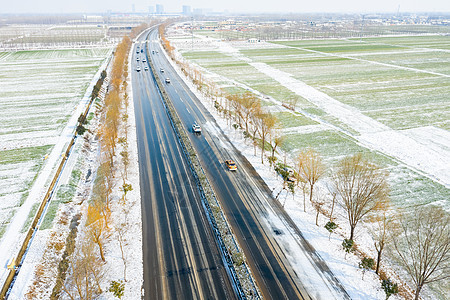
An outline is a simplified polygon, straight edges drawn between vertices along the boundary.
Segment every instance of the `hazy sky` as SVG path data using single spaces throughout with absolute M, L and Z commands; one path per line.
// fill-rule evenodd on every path
M 293 13 L 312 12 L 390 12 L 395 13 L 399 7 L 400 12 L 450 12 L 450 0 L 312 0 L 275 0 L 270 1 L 266 0 L 187 0 L 155 0 L 151 1 L 145 0 L 32 0 L 0 0 L 0 13 L 75 13 L 106 12 L 107 10 L 127 12 L 131 12 L 133 3 L 137 12 L 148 11 L 148 6 L 155 6 L 156 2 L 162 4 L 166 12 L 180 12 L 182 5 L 188 5 L 194 8 L 209 8 L 215 11 L 244 12 L 289 12 Z

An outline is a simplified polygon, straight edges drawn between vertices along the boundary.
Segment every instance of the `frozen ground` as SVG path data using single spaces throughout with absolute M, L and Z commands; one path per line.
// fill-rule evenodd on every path
M 246 62 L 260 72 L 270 77 L 282 85 L 315 105 L 330 115 L 335 117 L 348 126 L 356 132 L 355 138 L 360 141 L 362 145 L 398 159 L 407 165 L 424 173 L 432 179 L 449 188 L 450 188 L 450 169 L 446 166 L 450 166 L 450 148 L 439 143 L 440 136 L 434 133 L 434 128 L 427 128 L 429 135 L 428 140 L 433 144 L 433 148 L 429 147 L 422 142 L 389 127 L 363 114 L 359 111 L 352 107 L 334 99 L 326 94 L 307 84 L 295 78 L 290 74 L 279 70 L 265 63 L 259 62 L 254 62 L 249 58 L 245 56 L 230 44 L 225 42 L 215 40 L 219 51 L 235 58 Z M 414 72 L 428 72 L 420 69 L 406 68 Z M 436 75 L 447 77 L 447 75 L 430 72 Z M 396 68 L 404 68 L 406 67 L 387 65 Z M 433 140 L 436 135 L 437 141 Z
M 372 39 L 362 43 L 358 40 L 307 40 L 271 43 L 225 42 L 198 36 L 192 49 L 189 39 L 177 39 L 172 42 L 186 58 L 195 63 L 213 80 L 226 91 L 235 92 L 252 91 L 264 98 L 263 106 L 280 118 L 286 139 L 282 147 L 294 157 L 300 151 L 308 147 L 316 148 L 324 157 L 330 168 L 344 155 L 363 152 L 371 156 L 375 162 L 390 172 L 393 203 L 400 208 L 434 202 L 442 203 L 445 208 L 450 210 L 448 181 L 449 172 L 447 167 L 449 148 L 443 141 L 442 132 L 448 132 L 450 121 L 449 81 L 446 75 L 450 73 L 448 52 L 439 48 L 435 41 L 439 40 L 441 46 L 448 45 L 442 37 L 403 37 Z M 280 105 L 288 99 L 296 99 L 297 120 L 286 120 L 281 116 L 289 111 Z M 298 126 L 299 120 L 303 122 L 305 117 L 321 125 Z M 426 140 L 409 132 L 426 130 L 429 134 Z M 396 68 L 390 65 L 406 66 L 411 69 Z M 371 61 L 381 62 L 385 65 L 372 64 Z M 388 50 L 378 50 L 379 44 Z M 440 74 L 431 75 L 428 71 Z M 364 58 L 364 62 L 355 58 Z
M 361 272 L 357 267 L 359 260 L 355 255 L 347 255 L 341 250 L 342 237 L 334 234 L 330 243 L 328 232 L 323 227 L 327 220 L 321 220 L 321 227 L 315 226 L 314 212 L 308 206 L 308 213 L 303 213 L 299 208 L 302 195 L 296 195 L 294 200 L 291 195 L 284 191 L 279 197 L 288 212 L 307 239 L 316 249 L 321 257 L 328 262 L 330 268 L 334 274 L 341 282 L 352 299 L 385 299 L 384 293 L 381 289 L 378 277 L 372 272 L 367 272 L 363 281 Z M 298 237 L 286 233 L 293 231 L 269 210 L 269 214 L 264 219 L 268 227 L 280 229 L 284 233 L 275 237 L 307 290 L 314 299 L 339 299 L 334 290 L 324 283 L 323 279 L 314 277 L 316 273 L 309 257 L 298 251 Z M 207 108 L 214 117 L 220 128 L 211 123 L 204 124 L 204 129 L 213 132 L 222 129 L 231 140 L 233 144 L 252 164 L 263 179 L 273 191 L 274 195 L 278 194 L 282 185 L 282 180 L 270 168 L 268 164 L 261 164 L 259 153 L 255 156 L 253 146 L 247 144 L 241 134 L 236 135 L 235 130 L 230 128 L 225 120 L 221 118 L 208 100 L 202 94 L 198 93 L 190 82 L 185 79 L 186 82 L 202 101 Z M 226 141 L 222 141 L 225 148 L 230 148 Z M 391 299 L 400 299 L 393 296 Z
M 25 200 L 39 170 L 50 163 L 44 160 L 58 140 L 71 116 L 76 112 L 76 108 L 88 86 L 89 82 L 97 71 L 101 63 L 108 54 L 109 49 L 90 49 L 14 52 L 0 52 L 0 104 L 1 108 L 0 113 L 0 167 L 4 172 L 0 179 L 0 215 L 2 221 L 0 225 L 0 241 L 13 215 Z M 9 186 L 8 182 L 15 182 L 14 187 Z M 22 170 L 18 176 L 16 169 Z
M 36 299 L 47 299 L 52 291 L 56 274 L 55 260 L 60 259 L 61 253 L 56 252 L 51 246 L 52 240 L 56 236 L 64 241 L 68 233 L 68 225 L 62 226 L 59 219 L 66 214 L 72 216 L 80 211 L 84 215 L 78 228 L 80 237 L 84 234 L 84 225 L 87 205 L 87 201 L 82 201 L 89 198 L 95 176 L 95 171 L 99 162 L 98 143 L 93 140 L 87 146 L 92 150 L 86 151 L 83 147 L 84 139 L 79 139 L 60 179 L 58 188 L 69 183 L 73 170 L 81 171 L 81 180 L 78 181 L 74 199 L 66 204 L 60 205 L 51 229 L 39 230 L 30 249 L 21 272 L 18 277 L 11 295 L 15 299 L 23 299 L 33 286 Z M 141 230 L 141 218 L 139 176 L 134 111 L 132 97 L 129 101 L 128 117 L 128 138 L 130 161 L 128 177 L 128 182 L 132 184 L 133 190 L 127 193 L 127 205 L 124 206 L 118 202 L 122 193 L 119 189 L 122 183 L 122 178 L 118 174 L 113 195 L 112 212 L 112 226 L 120 226 L 125 223 L 126 229 L 123 243 L 127 265 L 124 299 L 139 299 L 141 295 L 141 289 L 143 278 Z M 112 234 L 104 245 L 106 263 L 103 267 L 104 273 L 102 288 L 105 292 L 101 295 L 101 299 L 111 299 L 115 297 L 108 291 L 111 281 L 124 280 L 124 266 L 121 256 L 117 233 Z M 43 265 L 47 267 L 46 272 L 52 274 L 40 278 L 35 274 L 37 265 Z M 94 118 L 90 124 L 90 130 L 94 130 L 99 122 Z M 90 170 L 93 172 L 87 181 L 87 175 Z M 130 83 L 128 94 L 132 95 Z M 41 283 L 36 285 L 36 280 Z M 119 160 L 115 163 L 120 164 Z M 118 149 L 118 153 L 122 150 Z
M 0 200 L 7 199 L 11 201 L 0 201 L 0 213 L 2 217 L 8 216 L 8 222 L 3 224 L 4 232 L 0 240 L 0 284 L 4 282 L 7 273 L 6 262 L 16 254 L 23 237 L 25 222 L 33 216 L 32 207 L 41 201 L 56 165 L 60 160 L 61 153 L 73 134 L 78 117 L 84 109 L 93 86 L 106 64 L 105 58 L 109 55 L 111 49 L 99 49 L 93 50 L 85 49 L 83 50 L 63 50 L 18 52 L 0 55 L 0 74 L 3 78 L 1 82 L 0 102 L 2 107 L 0 114 L 0 133 L 3 141 L 0 146 L 1 162 L 0 166 L 4 171 L 0 185 L 6 189 L 0 191 Z M 12 191 L 8 182 L 13 182 L 17 189 Z M 22 172 L 10 172 L 17 168 Z M 20 84 L 26 79 L 27 84 Z
M 428 128 L 429 135 L 428 139 L 433 145 L 435 149 L 430 149 L 427 145 L 423 145 L 423 142 L 413 139 L 399 131 L 393 130 L 371 118 L 364 115 L 357 110 L 334 99 L 299 80 L 293 79 L 291 75 L 281 71 L 262 63 L 249 63 L 261 72 L 271 77 L 286 87 L 314 104 L 329 114 L 337 118 L 358 133 L 354 137 L 367 147 L 376 150 L 389 156 L 395 157 L 404 163 L 426 174 L 438 182 L 450 189 L 450 169 L 446 166 L 450 166 L 450 148 L 445 145 L 439 146 L 440 135 L 436 135 L 438 141 L 433 141 L 435 128 Z
M 395 130 L 364 114 L 356 108 L 341 102 L 302 81 L 299 77 L 275 68 L 273 64 L 267 64 L 244 55 L 242 49 L 259 49 L 259 45 L 250 45 L 245 42 L 224 42 L 198 36 L 196 52 L 190 52 L 189 40 L 176 39 L 172 41 L 179 51 L 186 52 L 189 58 L 200 62 L 209 77 L 226 85 L 227 80 L 233 86 L 239 86 L 246 90 L 254 90 L 248 83 L 247 78 L 257 78 L 253 75 L 259 73 L 276 81 L 279 85 L 292 91 L 341 122 L 324 122 L 324 116 L 312 114 L 320 124 L 285 128 L 282 132 L 289 134 L 306 130 L 314 139 L 314 135 L 332 129 L 337 130 L 356 139 L 361 146 L 384 153 L 388 157 L 396 157 L 401 163 L 395 169 L 394 179 L 398 182 L 409 183 L 405 187 L 410 187 L 411 173 L 424 174 L 442 186 L 444 196 L 448 193 L 450 182 L 450 174 L 448 169 L 450 153 L 447 130 L 433 126 L 425 126 L 403 130 Z M 307 238 L 314 246 L 323 258 L 329 263 L 330 267 L 346 287 L 353 299 L 384 299 L 384 294 L 380 290 L 378 278 L 370 271 L 361 281 L 361 272 L 357 267 L 360 258 L 348 254 L 346 259 L 341 245 L 343 237 L 348 234 L 344 213 L 338 210 L 338 223 L 342 224 L 337 235 L 331 235 L 331 241 L 328 241 L 328 232 L 322 227 L 327 222 L 322 215 L 319 219 L 319 227 L 315 227 L 314 211 L 311 206 L 307 206 L 307 212 L 303 213 L 301 192 L 297 191 L 294 198 L 286 192 L 282 192 L 279 200 L 284 202 L 286 209 Z M 276 195 L 281 187 L 281 182 L 267 166 L 262 166 L 258 157 L 253 157 L 253 148 L 237 135 L 215 112 L 209 101 L 203 100 L 205 104 L 238 149 L 243 152 Z M 356 238 L 361 251 L 375 258 L 372 240 L 367 230 L 371 224 L 367 224 L 358 230 Z M 244 83 L 232 75 L 233 71 L 238 76 L 241 67 L 239 61 L 254 68 L 253 74 L 250 70 L 243 78 Z M 398 281 L 402 281 L 392 271 L 392 267 L 388 261 L 383 264 L 389 274 Z M 298 261 L 289 252 L 289 244 L 293 242 L 279 241 L 286 244 L 285 248 L 295 267 Z M 268 49 L 284 49 L 279 45 L 267 46 L 267 43 L 262 43 L 261 48 Z M 428 288 L 422 296 L 426 299 L 436 299 Z M 281 102 L 272 97 L 264 97 L 279 107 Z M 436 76 L 447 78 L 446 74 L 431 71 Z M 440 199 L 444 207 L 448 207 L 448 199 Z M 402 171 L 402 165 L 407 165 L 412 171 Z M 326 188 L 322 185 L 319 189 L 325 194 Z M 271 106 L 270 111 L 283 111 Z M 414 68 L 407 67 L 407 71 L 416 72 Z M 206 60 L 202 60 L 202 51 L 204 51 Z M 339 127 L 341 123 L 347 126 L 343 129 Z M 430 202 L 424 197 L 423 203 Z M 441 293 L 440 299 L 446 299 Z M 390 67 L 388 63 L 382 67 Z M 272 58 L 277 54 L 273 51 Z M 420 69 L 417 73 L 424 73 Z M 220 71 L 218 75 L 215 71 Z

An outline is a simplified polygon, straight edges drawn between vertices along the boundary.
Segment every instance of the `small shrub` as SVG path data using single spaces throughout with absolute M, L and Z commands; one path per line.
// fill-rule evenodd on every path
M 120 299 L 123 297 L 125 288 L 125 283 L 121 280 L 117 280 L 119 281 L 113 281 L 110 283 L 109 292 L 113 293 L 114 295 L 115 296 Z
M 86 130 L 86 128 L 81 124 L 80 123 L 77 127 L 76 131 L 77 135 L 81 135 L 82 136 Z
M 364 278 L 364 275 L 366 270 L 370 270 L 374 268 L 375 263 L 373 259 L 371 258 L 363 258 L 361 262 L 359 264 L 359 268 L 363 269 L 363 273 L 362 278 Z
M 331 233 L 337 228 L 337 224 L 333 223 L 335 222 L 329 221 L 329 223 L 328 221 L 324 227 Z
M 342 246 L 345 251 L 347 253 L 345 254 L 350 253 L 354 251 L 353 245 L 354 247 L 354 241 L 350 239 L 344 239 L 342 245 Z
M 278 157 L 273 156 L 269 156 L 268 159 L 270 164 L 272 165 L 276 162 L 277 158 Z
M 235 265 L 240 266 L 244 263 L 244 260 L 243 253 L 239 252 L 240 253 L 233 253 L 232 255 L 233 261 Z
M 326 223 L 324 227 L 328 230 L 330 234 L 329 233 L 329 238 L 330 240 L 331 233 L 338 227 L 337 224 L 332 221 L 330 221 Z
M 386 300 L 392 295 L 397 294 L 398 292 L 398 285 L 390 281 L 392 280 L 389 279 L 384 279 L 386 280 L 382 280 L 381 285 L 386 295 Z

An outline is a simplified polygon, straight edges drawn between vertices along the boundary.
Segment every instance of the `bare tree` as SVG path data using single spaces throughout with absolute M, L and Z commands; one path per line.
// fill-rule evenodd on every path
M 296 179 L 297 185 L 301 189 L 303 197 L 303 200 L 304 212 L 306 212 L 306 196 L 308 188 L 308 182 L 297 172 L 295 172 L 294 175 Z
M 374 245 L 377 252 L 376 270 L 376 274 L 379 274 L 379 270 L 383 251 L 385 247 L 390 241 L 390 235 L 393 229 L 393 219 L 389 216 L 390 204 L 387 198 L 386 201 L 380 205 L 380 209 L 375 217 L 375 221 L 374 228 L 372 231 L 372 237 L 374 241 Z
M 103 262 L 107 261 L 104 256 L 104 252 L 103 245 L 105 241 L 109 236 L 109 231 L 106 220 L 101 213 L 95 206 L 89 205 L 86 225 L 87 225 L 88 234 L 91 240 L 98 245 L 99 249 L 100 256 Z
M 243 95 L 241 103 L 243 109 L 241 115 L 245 125 L 245 130 L 248 134 L 249 128 L 249 123 L 251 119 L 251 116 L 256 112 L 260 111 L 261 105 L 260 100 L 253 93 L 247 92 Z
M 121 252 L 121 255 L 124 267 L 124 271 L 123 272 L 124 276 L 124 280 L 127 281 L 126 277 L 127 269 L 127 261 L 124 247 L 128 245 L 127 241 L 125 237 L 126 231 L 128 230 L 127 225 L 126 223 L 121 223 L 116 226 L 115 229 L 117 236 L 117 240 L 118 240 Z
M 72 255 L 70 261 L 70 267 L 67 278 L 62 286 L 63 292 L 71 299 L 93 299 L 98 297 L 102 293 L 101 286 L 104 279 L 103 264 L 94 253 L 94 244 L 88 239 L 82 241 L 82 243 Z
M 370 212 L 377 208 L 378 204 L 388 196 L 387 174 L 359 154 L 356 155 L 344 158 L 340 163 L 334 178 L 335 189 L 340 197 L 338 197 L 338 204 L 346 210 L 350 228 L 350 240 L 354 239 L 354 231 L 358 223 Z
M 242 120 L 242 114 L 243 110 L 242 101 L 242 96 L 239 94 L 231 94 L 227 95 L 228 104 L 230 104 L 233 111 L 234 118 L 234 122 L 240 126 L 241 128 L 242 126 L 241 122 Z
M 331 209 L 329 218 L 330 222 L 333 222 L 333 214 L 336 200 L 337 194 L 337 193 L 334 189 L 334 187 L 330 186 L 327 182 L 326 186 L 332 198 L 331 203 Z
M 269 142 L 271 149 L 271 157 L 270 161 L 271 165 L 275 162 L 275 154 L 277 147 L 282 145 L 285 139 L 286 138 L 282 135 L 280 130 L 278 129 L 280 128 L 276 128 L 270 132 L 269 141 Z
M 128 178 L 128 167 L 130 163 L 129 151 L 128 151 L 126 147 L 125 149 L 120 152 L 121 158 L 122 156 L 123 169 L 122 176 L 124 184 L 125 182 Z
M 309 182 L 310 192 L 310 200 L 312 204 L 313 197 L 313 190 L 314 186 L 319 179 L 324 175 L 326 170 L 324 165 L 320 156 L 317 152 L 312 149 L 308 149 L 307 151 L 303 151 L 299 154 L 298 159 L 298 170 L 299 176 L 303 177 L 303 181 Z
M 259 121 L 259 117 L 262 113 L 261 107 L 257 107 L 259 108 L 256 108 L 254 114 L 251 115 L 252 133 L 252 137 L 254 149 L 254 154 L 256 157 L 256 151 L 257 141 L 256 134 L 258 133 L 259 127 L 258 125 Z
M 425 285 L 434 282 L 450 278 L 450 215 L 441 208 L 436 206 L 429 206 L 418 209 L 412 214 L 407 216 L 403 215 L 400 219 L 400 230 L 393 235 L 394 254 L 397 258 L 400 264 L 404 268 L 411 278 L 415 285 L 415 300 L 419 299 L 420 292 Z
M 274 125 L 275 127 L 276 120 L 275 116 L 269 113 L 261 113 L 256 120 L 257 120 L 257 125 L 259 134 L 261 138 L 261 161 L 263 165 L 264 161 L 265 144 L 267 137 L 273 129 Z
M 112 199 L 111 198 L 112 192 L 115 185 L 115 181 L 113 171 L 109 163 L 105 162 L 100 165 L 97 171 L 97 175 L 94 184 L 94 202 L 101 202 L 101 206 L 104 206 L 109 213 Z
M 316 216 L 315 220 L 316 226 L 320 226 L 318 224 L 318 220 L 321 208 L 324 205 L 325 201 L 323 200 L 323 196 L 319 193 L 316 192 L 314 199 L 312 202 L 312 204 L 316 211 Z

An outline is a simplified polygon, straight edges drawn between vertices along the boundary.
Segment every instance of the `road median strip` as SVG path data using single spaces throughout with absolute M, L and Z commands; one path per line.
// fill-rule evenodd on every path
M 259 291 L 247 265 L 244 253 L 240 248 L 234 236 L 221 207 L 215 196 L 214 190 L 209 182 L 194 148 L 188 136 L 180 118 L 158 75 L 149 52 L 149 44 L 147 40 L 147 59 L 149 63 L 153 78 L 157 86 L 170 121 L 187 160 L 199 191 L 208 219 L 212 227 L 227 271 L 233 283 L 236 293 L 240 299 L 261 299 Z

